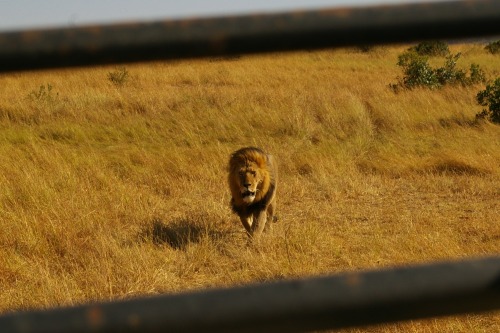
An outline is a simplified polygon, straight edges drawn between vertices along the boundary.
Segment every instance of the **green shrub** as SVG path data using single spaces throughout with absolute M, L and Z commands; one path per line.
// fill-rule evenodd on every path
M 459 82 L 464 82 L 466 75 L 465 71 L 456 69 L 456 63 L 460 57 L 460 53 L 459 53 L 455 55 L 450 55 L 446 57 L 446 61 L 444 66 L 436 69 L 435 73 L 440 85 L 453 84 Z
M 117 68 L 115 71 L 111 72 L 108 73 L 108 80 L 112 82 L 115 86 L 122 86 L 125 84 L 129 77 L 129 73 L 126 68 L 122 67 L 121 68 Z
M 460 53 L 447 55 L 444 66 L 434 69 L 429 65 L 427 57 L 421 55 L 414 51 L 408 51 L 399 55 L 397 65 L 403 68 L 404 77 L 396 84 L 389 85 L 396 91 L 402 88 L 410 89 L 418 87 L 438 88 L 450 84 L 460 84 L 463 86 L 467 86 L 480 83 L 485 81 L 485 72 L 476 64 L 471 64 L 469 72 L 469 76 L 466 70 L 457 69 L 456 65 L 461 55 Z
M 476 64 L 471 64 L 470 69 L 470 74 L 471 75 L 467 76 L 467 70 L 461 70 L 456 68 L 456 64 L 462 53 L 458 53 L 455 55 L 450 55 L 446 57 L 446 61 L 444 67 L 437 68 L 436 71 L 437 80 L 439 81 L 440 85 L 453 84 L 460 84 L 463 86 L 467 86 L 480 83 L 485 81 L 485 74 L 483 70 Z
M 469 79 L 470 81 L 469 85 L 483 83 L 487 82 L 486 81 L 486 75 L 484 71 L 480 68 L 478 64 L 471 64 L 470 69 L 469 68 L 470 74 Z
M 56 93 L 54 97 L 53 91 L 53 87 L 52 85 L 48 83 L 45 87 L 45 85 L 40 85 L 38 91 L 32 90 L 28 95 L 28 96 L 32 101 L 41 102 L 49 102 L 54 100 L 58 95 L 58 93 Z
M 417 53 L 418 55 L 425 56 L 446 56 L 450 53 L 448 45 L 444 42 L 440 41 L 424 41 L 415 46 L 408 49 L 408 51 Z
M 497 54 L 500 53 L 500 40 L 499 40 L 490 43 L 484 48 L 488 51 L 493 54 Z
M 500 123 L 500 77 L 491 83 L 486 86 L 485 90 L 481 91 L 476 95 L 476 99 L 478 103 L 482 106 L 486 106 L 489 108 L 484 110 L 476 115 L 477 118 L 485 118 L 491 121 L 496 123 Z
M 428 63 L 428 59 L 414 52 L 405 52 L 398 57 L 398 61 L 397 65 L 403 68 L 404 75 L 403 79 L 400 83 L 403 87 L 411 89 L 418 86 L 435 87 L 439 84 L 435 72 Z

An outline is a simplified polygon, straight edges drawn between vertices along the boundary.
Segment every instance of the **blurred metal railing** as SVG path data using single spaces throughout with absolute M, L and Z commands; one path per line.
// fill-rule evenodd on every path
M 193 332 L 299 332 L 323 329 L 331 329 L 437 316 L 479 312 L 500 309 L 500 256 L 490 258 L 339 275 L 248 286 L 230 289 L 211 290 L 41 311 L 21 312 L 0 316 L 0 332 Z M 500 35 L 500 0 L 478 0 L 356 8 L 331 9 L 275 14 L 172 21 L 0 33 L 0 72 L 181 58 L 376 44 L 432 39 L 467 38 Z
M 333 329 L 436 316 L 477 312 L 500 309 L 500 257 L 475 260 L 399 268 L 386 270 L 350 273 L 333 276 L 277 282 L 226 289 L 217 289 L 147 298 L 42 311 L 12 314 L 0 317 L 0 331 L 4 333 L 21 332 L 25 333 L 92 332 L 253 332 L 300 332 L 324 329 Z
M 500 1 L 496 0 L 428 2 L 385 6 L 342 8 L 292 12 L 275 14 L 177 20 L 85 27 L 24 31 L 0 33 L 0 72 L 47 68 L 181 58 L 306 49 L 313 49 L 352 45 L 363 45 L 412 41 L 425 39 L 464 38 L 493 35 L 500 35 Z

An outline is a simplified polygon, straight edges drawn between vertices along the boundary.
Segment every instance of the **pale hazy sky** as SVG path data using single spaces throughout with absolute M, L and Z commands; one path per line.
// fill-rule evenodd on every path
M 273 12 L 294 9 L 375 4 L 389 3 L 427 2 L 439 0 L 321 0 L 211 0 L 178 0 L 174 1 L 158 0 L 0 0 L 0 30 L 16 30 L 20 29 L 59 26 L 72 26 L 99 23 L 106 23 L 135 20 L 151 20 L 197 16 L 208 16 L 234 14 L 253 12 Z

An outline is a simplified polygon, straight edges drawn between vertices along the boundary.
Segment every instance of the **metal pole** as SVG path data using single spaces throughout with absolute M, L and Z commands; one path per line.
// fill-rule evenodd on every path
M 362 45 L 413 41 L 426 39 L 465 38 L 500 34 L 500 0 L 477 0 L 473 1 L 454 1 L 367 7 L 340 8 L 292 12 L 276 14 L 162 21 L 147 23 L 140 23 L 23 31 L 0 33 L 0 72 L 47 68 L 117 63 L 151 60 L 224 55 L 306 49 L 314 49 L 353 45 Z
M 57 332 L 189 332 L 300 332 L 324 329 L 333 329 L 404 320 L 500 309 L 500 256 L 483 259 L 433 264 L 374 271 L 349 273 L 334 276 L 284 281 L 226 289 L 209 290 L 148 298 L 43 311 L 12 314 L 0 317 L 0 330 L 5 333 L 22 332 L 28 333 Z

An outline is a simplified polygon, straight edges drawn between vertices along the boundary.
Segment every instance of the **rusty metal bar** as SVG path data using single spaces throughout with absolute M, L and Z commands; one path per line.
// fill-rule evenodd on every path
M 22 332 L 26 333 L 91 332 L 298 332 L 326 329 L 334 329 L 410 319 L 494 310 L 500 309 L 500 256 L 481 259 L 407 267 L 377 271 L 357 272 L 325 277 L 285 281 L 227 289 L 218 289 L 101 304 L 89 305 L 45 311 L 9 314 L 0 318 L 0 330 L 5 333 Z
M 174 20 L 156 22 L 23 31 L 0 33 L 0 72 L 48 68 L 117 63 L 164 59 L 170 59 L 305 49 L 313 49 L 354 45 L 365 45 L 430 39 L 465 38 L 500 34 L 500 0 L 477 0 L 473 1 L 455 1 L 315 10 L 261 15 L 249 15 L 229 17 Z

